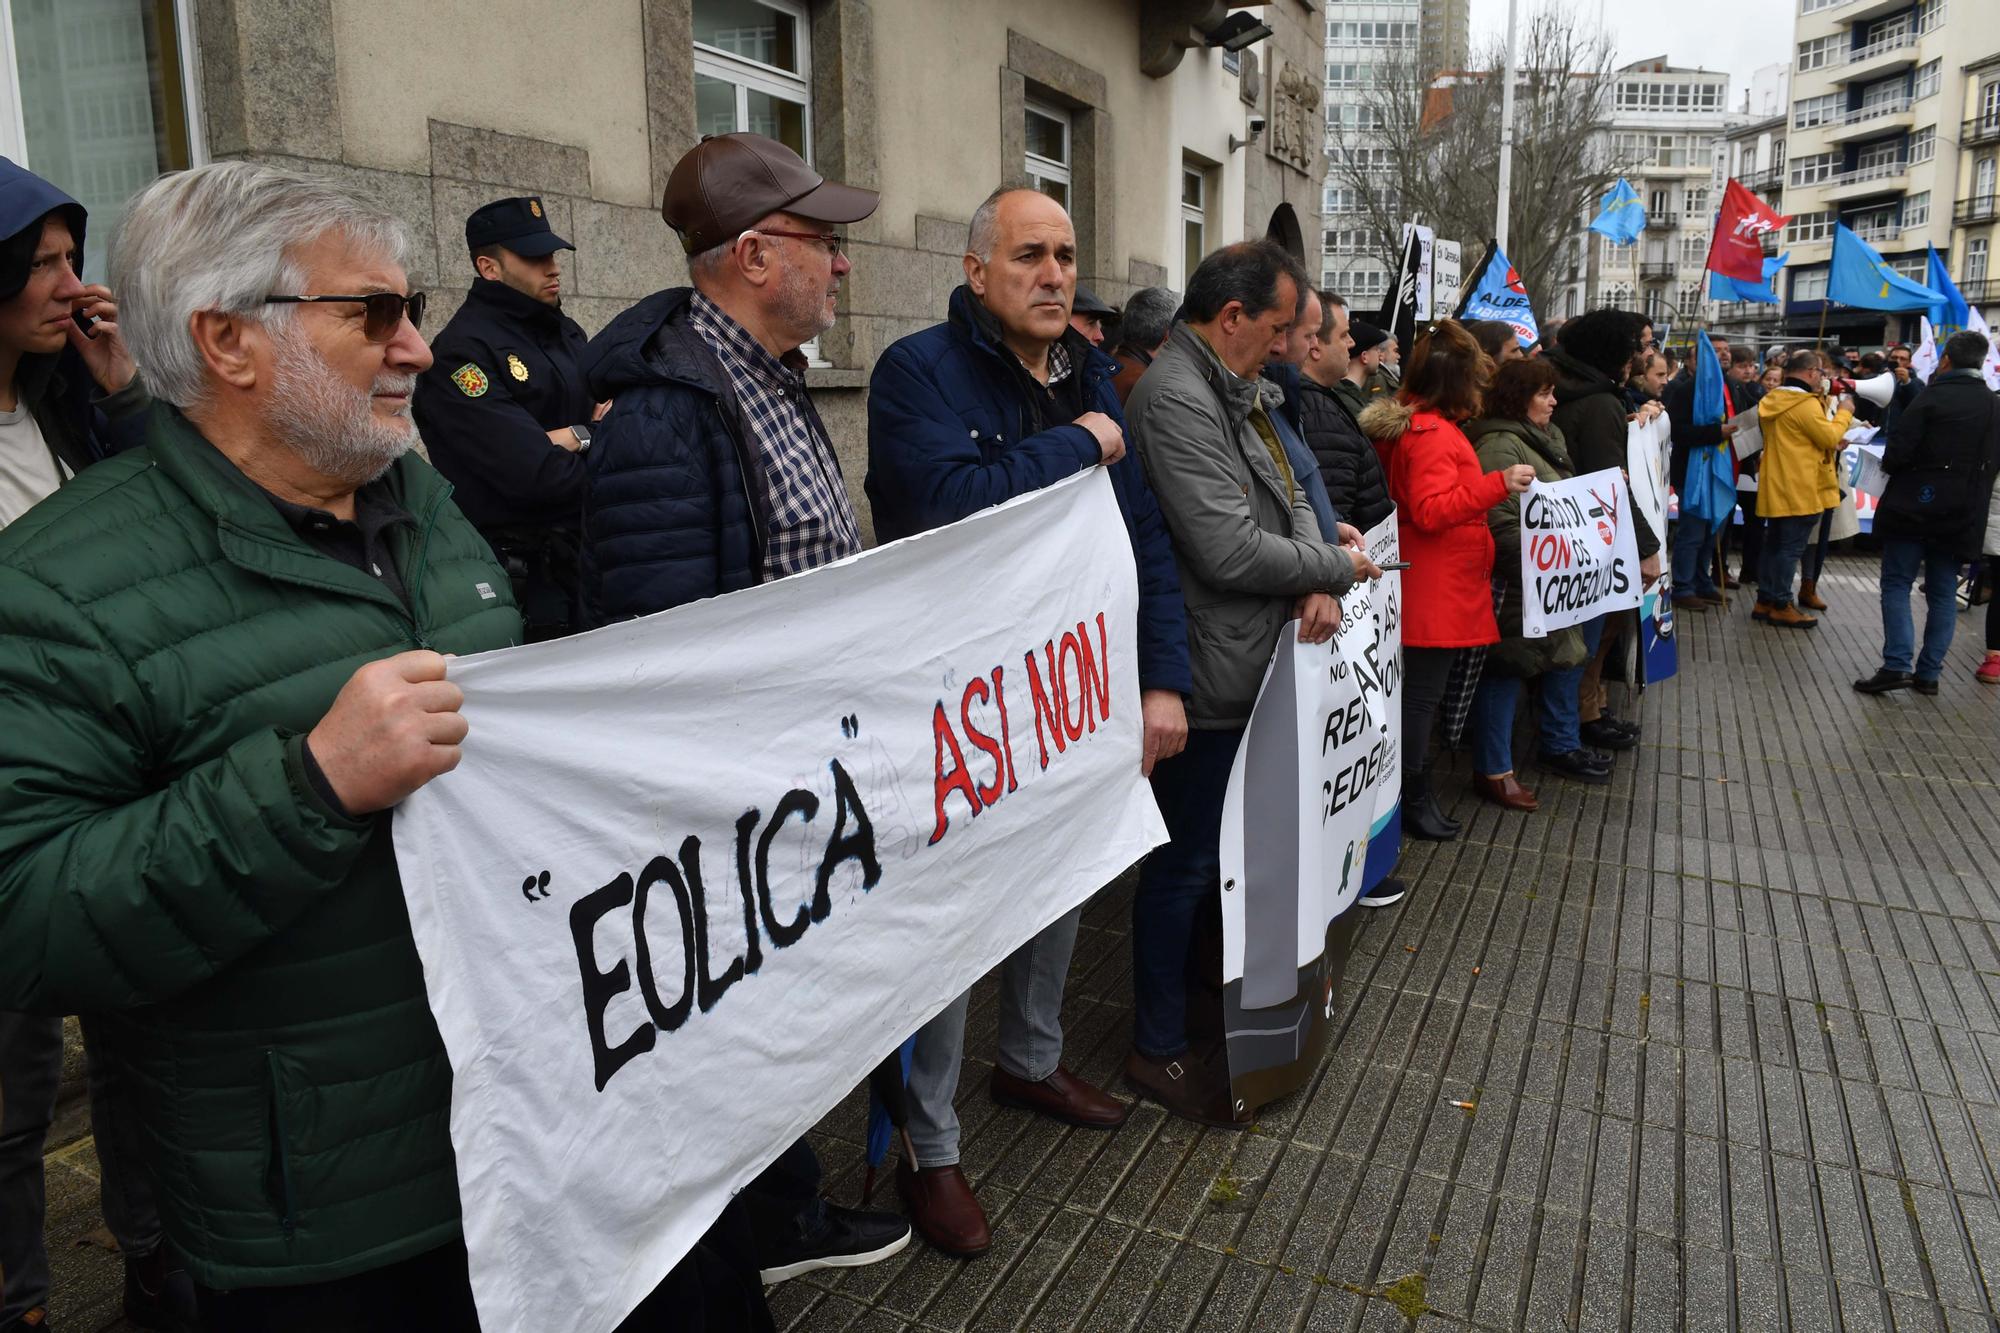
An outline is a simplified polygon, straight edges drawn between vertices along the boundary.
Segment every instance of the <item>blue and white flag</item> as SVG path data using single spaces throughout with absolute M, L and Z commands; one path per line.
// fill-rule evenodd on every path
M 1729 442 L 1692 448 L 1681 494 L 1681 512 L 1716 527 L 1728 519 L 1737 504 L 1735 478 Z M 1704 333 L 1697 331 L 1694 354 L 1696 359 L 1695 384 L 1691 416 L 1694 425 L 1720 425 L 1728 415 L 1722 365 L 1711 341 Z
M 1638 193 L 1625 178 L 1620 177 L 1616 183 L 1602 198 L 1600 214 L 1589 224 L 1589 229 L 1598 232 L 1617 245 L 1633 244 L 1646 226 L 1647 220 L 1644 205 Z
M 1539 340 L 1538 324 L 1521 278 L 1495 242 L 1489 242 L 1487 252 L 1463 298 L 1457 315 L 1459 319 L 1499 320 L 1511 325 L 1523 349 Z

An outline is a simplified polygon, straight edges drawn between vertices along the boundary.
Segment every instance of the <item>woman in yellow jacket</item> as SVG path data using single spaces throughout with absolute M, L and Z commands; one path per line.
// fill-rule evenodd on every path
M 1824 393 L 1825 375 L 1815 352 L 1799 351 L 1785 360 L 1785 381 L 1759 401 L 1758 420 L 1764 443 L 1764 460 L 1759 471 L 1758 514 L 1770 522 L 1759 571 L 1759 594 L 1752 617 L 1775 626 L 1810 630 L 1818 621 L 1794 605 L 1794 589 L 1801 554 L 1822 514 L 1840 503 L 1835 464 L 1853 415 L 1852 397 L 1842 394 L 1830 418 Z

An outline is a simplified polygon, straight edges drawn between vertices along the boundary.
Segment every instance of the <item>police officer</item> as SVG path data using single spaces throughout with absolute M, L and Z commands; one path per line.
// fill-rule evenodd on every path
M 433 341 L 434 364 L 420 378 L 412 409 L 432 462 L 453 484 L 457 504 L 491 544 L 512 578 L 530 641 L 559 637 L 573 628 L 578 585 L 578 536 L 592 423 L 607 406 L 594 403 L 578 363 L 588 341 L 580 326 L 562 312 L 559 250 L 575 248 L 551 230 L 538 197 L 500 198 L 476 210 L 466 221 L 466 241 L 477 275 L 462 307 Z

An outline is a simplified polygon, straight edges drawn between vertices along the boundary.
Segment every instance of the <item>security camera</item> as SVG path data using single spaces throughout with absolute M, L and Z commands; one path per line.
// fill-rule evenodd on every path
M 1267 122 L 1266 117 L 1262 114 L 1254 111 L 1248 115 L 1248 127 L 1250 135 L 1253 139 L 1265 129 Z

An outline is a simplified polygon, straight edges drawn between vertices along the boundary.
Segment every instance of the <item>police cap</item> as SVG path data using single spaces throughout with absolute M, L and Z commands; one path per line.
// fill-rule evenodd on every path
M 475 252 L 488 246 L 499 245 L 524 258 L 542 258 L 559 249 L 574 250 L 574 246 L 551 231 L 539 197 L 514 197 L 496 200 L 481 207 L 467 218 L 465 230 L 468 251 Z

